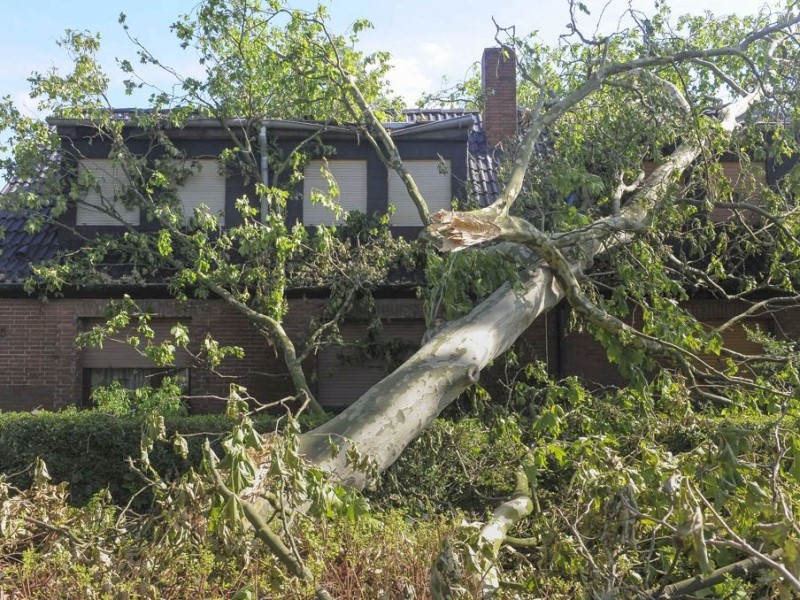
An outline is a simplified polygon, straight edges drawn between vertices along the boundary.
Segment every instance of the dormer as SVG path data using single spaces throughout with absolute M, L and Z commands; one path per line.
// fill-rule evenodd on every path
M 125 200 L 123 191 L 130 188 L 130 183 L 158 161 L 171 160 L 156 139 L 132 124 L 123 126 L 122 135 L 126 148 L 143 165 L 126 165 L 131 171 L 126 173 L 119 160 L 112 159 L 114 148 L 107 137 L 100 134 L 91 122 L 72 119 L 52 119 L 48 121 L 54 126 L 61 139 L 61 151 L 67 175 L 76 178 L 83 192 L 79 200 L 73 202 L 64 217 L 67 224 L 83 229 L 84 233 L 99 232 L 112 232 L 130 226 L 148 229 L 152 227 L 143 211 L 133 202 Z M 162 130 L 180 156 L 174 159 L 175 166 L 180 168 L 180 180 L 169 193 L 174 193 L 186 223 L 190 220 L 198 207 L 204 206 L 215 216 L 220 227 L 235 225 L 241 221 L 235 206 L 236 199 L 248 193 L 241 176 L 224 172 L 220 165 L 219 156 L 232 145 L 231 138 L 217 121 L 209 119 L 189 119 L 184 127 Z M 124 121 L 130 119 L 130 111 L 115 111 L 115 118 Z M 162 194 L 156 185 L 153 194 Z
M 288 121 L 267 121 L 265 125 L 269 135 L 280 152 L 287 155 L 308 138 L 310 128 L 315 127 L 326 153 L 313 154 L 304 167 L 302 180 L 295 188 L 295 200 L 289 203 L 288 220 L 309 226 L 341 224 L 343 213 L 353 210 L 368 214 L 385 214 L 392 205 L 391 226 L 396 234 L 415 236 L 423 225 L 403 183 L 394 171 L 387 168 L 367 141 L 352 128 Z M 471 156 L 470 147 L 476 131 L 482 133 L 476 115 L 468 111 L 451 111 L 445 118 L 434 120 L 407 119 L 385 124 L 408 170 L 414 178 L 431 211 L 450 210 L 454 202 L 463 202 L 472 191 L 472 182 L 476 181 L 478 189 L 482 189 L 482 180 L 472 167 L 479 163 Z M 334 187 L 339 193 L 334 195 L 343 212 L 338 217 L 330 207 L 316 200 L 321 196 L 329 196 Z M 276 185 L 288 185 L 288 176 L 270 171 L 270 180 Z M 482 156 L 483 164 L 489 162 Z

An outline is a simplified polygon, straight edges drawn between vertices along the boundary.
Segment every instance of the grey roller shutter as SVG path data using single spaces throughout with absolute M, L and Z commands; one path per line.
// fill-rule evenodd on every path
M 144 356 L 134 347 L 124 341 L 130 336 L 137 336 L 141 340 L 139 347 L 142 351 L 146 347 L 145 338 L 132 328 L 114 335 L 114 339 L 106 339 L 101 347 L 86 347 L 81 352 L 81 361 L 83 368 L 157 368 L 156 364 Z M 178 321 L 171 319 L 155 319 L 150 322 L 150 326 L 155 332 L 154 342 L 158 343 L 168 340 L 175 341 L 170 331 Z M 190 357 L 184 350 L 177 350 L 174 367 L 181 368 L 190 366 Z M 102 322 L 98 319 L 86 319 L 83 324 L 85 331 Z
M 77 204 L 76 224 L 80 226 L 122 226 L 120 220 L 102 210 L 103 209 L 116 211 L 124 223 L 139 225 L 140 219 L 140 211 L 138 206 L 127 208 L 114 196 L 128 184 L 123 170 L 108 159 L 81 159 L 79 166 L 80 170 L 92 172 L 96 180 L 96 186 L 86 192 L 81 202 Z
M 218 160 L 205 160 L 193 161 L 198 164 L 182 186 L 178 187 L 177 192 L 187 222 L 194 214 L 195 210 L 201 206 L 205 206 L 209 213 L 217 217 L 217 222 L 220 226 L 224 226 L 226 181 L 224 175 L 220 173 Z
M 452 197 L 450 167 L 450 161 L 444 161 L 444 170 L 440 160 L 409 160 L 404 162 L 406 169 L 410 173 L 426 202 L 431 213 L 441 210 L 452 210 Z M 389 171 L 388 180 L 388 187 L 389 203 L 395 207 L 395 213 L 390 220 L 391 224 L 397 226 L 418 226 L 422 225 L 416 206 L 411 199 L 405 185 L 395 171 Z
M 337 200 L 344 212 L 355 210 L 367 213 L 367 162 L 362 160 L 329 160 L 327 164 L 327 169 L 339 188 L 339 196 Z M 311 201 L 313 190 L 326 195 L 330 193 L 330 183 L 323 174 L 324 160 L 312 160 L 304 170 L 303 199 L 303 222 L 307 225 L 330 225 L 336 223 L 334 212 L 319 203 L 315 203 Z
M 341 409 L 351 404 L 371 387 L 385 377 L 387 370 L 386 361 L 377 359 L 363 360 L 356 351 L 366 336 L 366 326 L 361 324 L 347 324 L 341 327 L 342 336 L 347 343 L 353 345 L 346 347 L 327 347 L 320 350 L 317 356 L 317 399 L 322 406 L 331 409 Z M 381 342 L 398 341 L 408 342 L 408 346 L 412 351 L 418 348 L 424 332 L 424 322 L 415 320 L 384 323 L 381 338 Z

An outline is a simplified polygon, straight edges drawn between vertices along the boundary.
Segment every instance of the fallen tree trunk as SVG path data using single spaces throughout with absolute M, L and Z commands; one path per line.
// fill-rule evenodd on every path
M 373 460 L 378 472 L 382 472 L 396 460 L 405 447 L 430 425 L 435 418 L 471 384 L 478 381 L 481 370 L 510 347 L 532 323 L 566 297 L 572 299 L 581 295 L 575 275 L 589 267 L 597 255 L 633 239 L 634 233 L 604 227 L 605 235 L 589 234 L 577 237 L 569 255 L 558 250 L 550 237 L 531 227 L 530 247 L 543 257 L 529 266 L 516 286 L 507 282 L 468 314 L 446 325 L 394 372 L 375 385 L 347 409 L 320 427 L 303 435 L 300 441 L 300 452 L 310 461 L 329 473 L 333 480 L 359 488 L 366 486 L 367 475 L 348 461 L 347 449 L 352 448 Z M 652 211 L 665 196 L 675 178 L 692 164 L 700 154 L 704 141 L 700 138 L 680 145 L 647 179 L 642 187 L 621 211 L 620 219 L 634 223 L 637 232 L 646 228 Z M 732 131 L 737 127 L 739 118 L 761 95 L 754 92 L 730 104 L 719 116 L 722 129 Z M 464 238 L 458 229 L 442 228 L 434 221 L 427 232 L 451 240 Z M 486 227 L 488 239 L 471 239 L 469 244 L 505 240 L 498 232 L 503 227 Z M 471 212 L 480 219 L 492 218 L 501 224 L 506 217 L 490 208 Z M 463 248 L 463 244 L 449 244 L 451 250 Z M 601 318 L 597 325 L 608 326 Z M 513 241 L 520 242 L 515 232 Z
M 302 436 L 300 449 L 307 459 L 329 472 L 334 479 L 355 487 L 364 487 L 366 475 L 350 466 L 344 454 L 348 444 L 353 444 L 362 455 L 368 455 L 375 461 L 378 471 L 382 471 L 394 462 L 406 446 L 431 424 L 442 410 L 479 378 L 481 370 L 511 346 L 518 337 L 537 318 L 556 305 L 564 296 L 564 291 L 549 268 L 540 265 L 536 271 L 530 272 L 520 285 L 505 284 L 470 313 L 448 324 L 399 368 L 365 393 L 357 402 L 322 426 Z M 334 456 L 330 442 L 342 450 Z

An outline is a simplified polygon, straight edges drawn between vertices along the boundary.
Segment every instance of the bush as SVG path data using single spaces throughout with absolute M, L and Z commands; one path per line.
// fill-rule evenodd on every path
M 125 504 L 142 486 L 142 480 L 128 468 L 126 458 L 138 456 L 143 418 L 134 416 L 116 416 L 93 411 L 79 411 L 73 409 L 58 413 L 0 413 L 0 473 L 5 473 L 10 483 L 19 488 L 26 488 L 31 484 L 30 468 L 37 457 L 43 458 L 54 482 L 68 482 L 70 486 L 70 503 L 77 505 L 85 504 L 98 490 L 108 488 L 115 502 Z M 199 415 L 179 417 L 165 417 L 168 438 L 176 431 L 186 437 L 189 447 L 188 459 L 184 459 L 177 455 L 167 443 L 157 443 L 150 456 L 153 466 L 166 478 L 174 478 L 200 464 L 202 440 L 208 437 L 214 444 L 231 429 L 232 422 L 223 415 Z M 254 417 L 256 429 L 263 433 L 275 429 L 277 421 L 275 416 L 265 414 Z M 136 499 L 136 507 L 141 509 L 149 506 L 150 496 L 143 495 Z
M 166 378 L 160 386 L 153 388 L 145 386 L 132 390 L 123 388 L 117 380 L 109 385 L 95 389 L 92 394 L 92 402 L 98 411 L 103 413 L 122 416 L 127 415 L 142 417 L 154 411 L 164 416 L 186 416 L 187 412 L 181 397 L 181 388 L 174 378 Z

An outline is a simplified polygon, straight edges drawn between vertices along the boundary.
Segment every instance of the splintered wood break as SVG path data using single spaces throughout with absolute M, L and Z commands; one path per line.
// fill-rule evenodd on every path
M 501 228 L 484 216 L 467 213 L 462 213 L 440 210 L 431 215 L 431 223 L 428 228 L 429 233 L 433 236 L 442 251 L 447 252 L 453 252 L 497 238 L 501 232 Z

